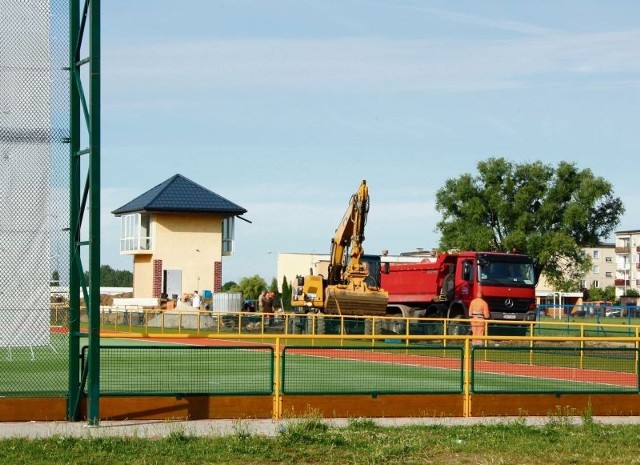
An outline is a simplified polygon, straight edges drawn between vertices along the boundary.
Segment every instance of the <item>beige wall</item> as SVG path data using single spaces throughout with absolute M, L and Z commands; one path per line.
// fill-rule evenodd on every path
M 584 248 L 583 251 L 591 258 L 592 264 L 584 279 L 586 288 L 590 288 L 594 283 L 594 281 L 598 281 L 598 287 L 603 289 L 609 286 L 614 286 L 615 281 L 616 259 L 615 248 L 613 244 L 602 244 L 597 247 Z M 541 275 L 537 287 L 537 295 L 543 295 L 550 294 L 555 291 L 547 281 L 543 275 Z M 575 290 L 576 294 L 580 289 Z M 606 276 L 608 272 L 611 276 Z
M 149 297 L 153 295 L 153 260 L 162 260 L 162 270 L 182 270 L 182 293 L 190 293 L 194 291 L 213 290 L 214 286 L 214 264 L 222 260 L 221 248 L 222 238 L 222 217 L 213 215 L 183 214 L 155 214 L 152 218 L 151 232 L 152 236 L 152 255 L 137 254 L 134 261 L 134 297 Z
M 281 291 L 283 278 L 286 276 L 288 282 L 291 286 L 294 280 L 297 275 L 306 276 L 310 274 L 327 276 L 330 256 L 326 254 L 290 253 L 279 253 L 277 263 L 277 279 L 279 290 Z M 382 262 L 387 262 L 394 263 L 398 262 L 403 263 L 413 263 L 418 262 L 425 258 L 424 256 L 391 256 L 387 255 L 381 257 Z
M 278 287 L 281 292 L 281 289 L 284 276 L 291 286 L 295 277 L 299 275 L 303 276 L 310 275 L 310 270 L 314 270 L 311 274 L 322 274 L 326 276 L 326 272 L 328 263 L 329 255 L 325 254 L 288 253 L 279 253 L 277 260 L 277 277 Z
M 148 254 L 145 255 L 135 255 L 134 258 L 133 275 L 134 279 L 133 288 L 133 297 L 153 297 L 152 281 L 153 277 L 152 262 L 152 256 Z

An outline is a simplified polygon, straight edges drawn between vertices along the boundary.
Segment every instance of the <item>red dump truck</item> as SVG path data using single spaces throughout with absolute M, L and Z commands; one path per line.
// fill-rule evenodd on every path
M 384 263 L 382 269 L 380 286 L 388 292 L 389 298 L 387 313 L 415 317 L 449 318 L 456 320 L 448 325 L 448 333 L 453 334 L 468 333 L 468 306 L 481 286 L 484 299 L 488 302 L 492 320 L 530 321 L 536 319 L 536 304 L 535 293 L 536 277 L 535 268 L 532 258 L 526 255 L 511 253 L 473 252 L 459 252 L 457 253 L 441 253 L 435 258 L 428 258 L 418 263 Z

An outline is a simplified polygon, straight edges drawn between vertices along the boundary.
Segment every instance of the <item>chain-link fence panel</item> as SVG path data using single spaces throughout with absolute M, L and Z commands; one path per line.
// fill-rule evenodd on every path
M 0 395 L 31 395 L 52 394 L 67 395 L 68 337 L 64 287 L 68 286 L 69 226 L 69 148 L 68 21 L 68 0 L 0 0 L 0 373 Z
M 283 349 L 282 362 L 282 390 L 284 394 L 314 395 L 337 394 L 415 394 L 438 393 L 461 393 L 463 389 L 463 348 L 425 347 L 393 347 L 375 348 L 358 346 L 348 347 L 326 347 L 288 346 Z
M 274 375 L 274 356 L 272 347 L 263 345 L 221 346 L 172 346 L 150 345 L 128 345 L 121 341 L 119 345 L 102 345 L 101 350 L 100 385 L 101 395 L 106 396 L 143 395 L 147 396 L 204 395 L 272 395 Z M 83 366 L 86 367 L 87 347 L 82 348 Z
M 472 350 L 471 361 L 472 392 L 479 393 L 639 393 L 638 373 L 639 350 L 629 347 L 579 348 L 557 347 L 477 347 Z

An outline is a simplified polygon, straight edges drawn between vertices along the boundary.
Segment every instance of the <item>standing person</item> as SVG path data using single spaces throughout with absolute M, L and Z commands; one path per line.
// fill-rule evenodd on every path
M 487 302 L 482 297 L 482 290 L 478 289 L 476 298 L 473 299 L 470 304 L 468 309 L 471 320 L 471 327 L 473 336 L 484 336 L 485 332 L 485 320 L 491 319 L 491 316 Z M 483 340 L 474 339 L 472 342 L 473 346 L 483 346 Z
M 274 306 L 275 294 L 272 292 L 268 292 L 265 296 L 263 310 L 265 314 L 271 314 L 265 318 L 269 319 L 268 320 L 268 325 L 271 326 L 273 325 L 273 318 Z
M 266 290 L 262 290 L 261 294 L 259 295 L 258 302 L 258 311 L 261 313 L 265 312 L 264 311 L 264 303 L 266 296 L 267 292 Z
M 192 299 L 192 307 L 199 310 L 201 301 L 200 299 L 200 296 L 197 290 L 195 290 Z

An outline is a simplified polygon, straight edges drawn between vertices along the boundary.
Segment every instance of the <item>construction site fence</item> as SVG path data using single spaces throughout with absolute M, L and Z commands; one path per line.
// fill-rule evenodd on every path
M 136 307 L 101 307 L 100 316 L 102 329 L 117 332 L 134 332 L 180 334 L 264 334 L 293 335 L 297 334 L 318 335 L 385 335 L 391 338 L 402 336 L 441 335 L 462 335 L 470 333 L 469 319 L 427 318 L 407 318 L 400 316 L 376 317 L 286 313 L 231 312 L 147 309 Z M 604 316 L 599 313 L 590 314 L 585 307 L 585 313 L 571 311 L 568 305 L 558 318 L 553 311 L 556 307 L 540 307 L 535 320 L 527 321 L 501 320 L 485 320 L 486 334 L 491 335 L 530 336 L 544 336 L 597 337 L 620 336 L 638 337 L 640 329 L 640 317 L 636 317 L 638 307 L 625 307 L 624 316 Z M 65 307 L 58 307 L 51 310 L 51 325 L 67 325 L 68 312 Z M 87 323 L 86 311 L 81 314 L 82 325 Z
M 147 331 L 140 325 L 137 331 L 113 331 L 108 328 L 102 329 L 100 352 L 100 390 L 102 396 L 163 395 L 225 395 L 358 394 L 491 393 L 637 393 L 640 339 L 637 326 L 633 328 L 635 335 L 563 336 L 529 334 L 525 336 L 493 335 L 414 335 L 294 334 L 226 332 L 206 333 Z M 68 368 L 71 363 L 79 363 L 83 373 L 87 373 L 86 343 L 80 360 L 69 360 L 68 333 L 64 327 L 51 326 L 50 340 L 30 347 L 7 347 L 1 360 L 0 397 L 23 397 L 49 395 L 66 396 L 68 392 Z
M 426 341 L 415 338 L 409 346 L 393 345 L 374 339 L 368 345 L 352 338 L 336 346 L 334 337 L 326 336 L 318 346 L 303 345 L 304 335 L 286 343 L 279 336 L 273 345 L 256 344 L 251 338 L 243 337 L 244 343 L 230 342 L 226 345 L 204 346 L 187 345 L 183 346 L 141 345 L 121 346 L 106 342 L 101 346 L 100 391 L 102 396 L 278 395 L 320 395 L 453 394 L 474 393 L 639 394 L 639 350 L 633 347 L 561 347 L 548 338 L 544 346 L 500 346 L 486 338 L 484 345 L 476 347 L 465 337 L 450 336 L 447 347 L 440 341 L 431 341 L 431 345 L 412 344 Z
M 640 328 L 635 319 L 624 317 L 573 316 L 559 320 L 541 313 L 535 321 L 484 321 L 486 335 L 479 338 L 470 334 L 469 320 L 426 319 L 394 317 L 356 317 L 279 313 L 273 314 L 200 311 L 168 311 L 155 309 L 103 307 L 100 314 L 102 346 L 109 346 L 109 338 L 150 340 L 181 342 L 189 341 L 240 340 L 244 343 L 283 344 L 283 354 L 263 349 L 253 351 L 258 358 L 251 365 L 255 377 L 237 384 L 237 380 L 226 378 L 223 384 L 207 384 L 217 377 L 212 375 L 192 385 L 187 374 L 214 369 L 231 369 L 238 364 L 231 358 L 234 351 L 199 349 L 130 349 L 102 349 L 101 371 L 106 382 L 114 376 L 108 371 L 111 363 L 107 358 L 116 353 L 127 357 L 113 365 L 113 373 L 124 373 L 131 377 L 105 386 L 105 395 L 117 395 L 146 392 L 139 378 L 144 374 L 153 381 L 149 392 L 204 393 L 251 393 L 270 395 L 271 375 L 286 394 L 314 388 L 318 392 L 348 393 L 363 389 L 372 392 L 393 392 L 396 386 L 377 386 L 361 378 L 350 387 L 345 384 L 355 372 L 345 367 L 354 360 L 322 355 L 316 361 L 332 360 L 332 366 L 309 368 L 309 361 L 302 367 L 296 367 L 297 354 L 306 349 L 293 349 L 302 341 L 316 350 L 327 344 L 341 348 L 357 342 L 364 349 L 352 349 L 349 353 L 363 354 L 379 345 L 396 354 L 406 351 L 420 353 L 421 360 L 434 357 L 437 352 L 447 353 L 447 363 L 458 362 L 450 371 L 457 374 L 442 385 L 432 384 L 426 387 L 405 383 L 397 389 L 412 391 L 447 392 L 459 390 L 459 378 L 474 375 L 464 386 L 484 392 L 505 390 L 486 384 L 487 374 L 476 371 L 474 364 L 485 362 L 497 363 L 500 357 L 508 357 L 513 365 L 535 365 L 539 360 L 565 358 L 566 363 L 602 359 L 612 364 L 625 363 L 614 371 L 635 372 Z M 31 336 L 26 325 L 19 333 L 20 337 L 5 337 L 0 348 L 0 396 L 67 396 L 69 367 L 82 361 L 69 359 L 68 309 L 62 305 L 51 308 L 48 331 L 37 331 Z M 527 389 L 556 391 L 558 386 L 535 388 L 536 373 L 525 373 L 522 379 L 527 382 L 517 388 L 512 384 L 506 389 L 520 392 Z M 143 353 L 164 354 L 163 371 L 146 371 Z M 402 378 L 389 371 L 392 366 L 412 367 L 412 361 L 375 365 L 381 379 Z M 312 376 L 340 381 L 342 385 L 301 384 L 294 380 Z M 482 342 L 482 347 L 470 348 L 460 356 L 461 347 L 474 340 Z M 230 363 L 213 363 L 206 359 L 215 353 L 216 360 L 225 354 Z M 88 328 L 86 311 L 81 313 L 81 332 Z M 323 354 L 338 354 L 336 347 L 328 347 Z M 171 372 L 172 356 L 179 365 Z M 10 327 L 0 327 L 8 335 Z M 585 365 L 578 364 L 575 368 L 579 370 Z M 280 378 L 279 369 L 287 378 Z

